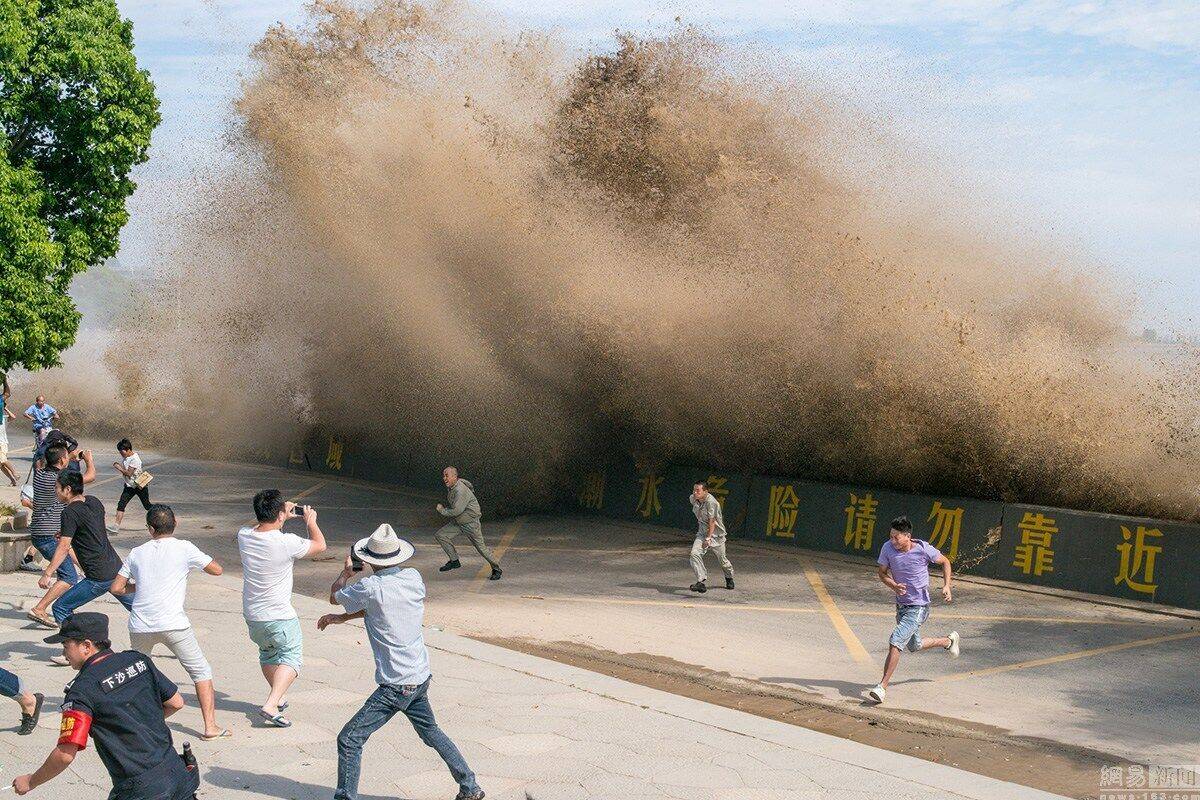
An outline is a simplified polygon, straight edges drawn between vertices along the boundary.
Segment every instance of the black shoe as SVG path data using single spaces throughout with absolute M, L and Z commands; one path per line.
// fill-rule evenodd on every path
M 493 567 L 490 575 L 489 580 L 495 581 L 501 579 L 502 574 L 502 570 L 498 567 Z
M 693 591 L 699 593 L 705 593 L 707 590 L 705 583 L 702 580 L 688 587 Z
M 725 584 L 725 588 L 728 590 L 732 590 L 735 588 L 734 579 L 731 577 L 726 577 Z
M 486 796 L 484 790 L 480 789 L 474 793 L 468 794 L 460 791 L 454 800 L 483 800 Z
M 456 569 L 460 568 L 461 564 L 459 560 L 455 559 L 456 560 L 451 560 L 439 568 L 439 572 L 445 572 Z
M 21 724 L 18 731 L 18 735 L 29 735 L 36 729 L 40 716 L 41 709 L 44 701 L 44 695 L 40 693 L 35 693 L 35 708 L 32 714 L 28 714 L 22 713 Z

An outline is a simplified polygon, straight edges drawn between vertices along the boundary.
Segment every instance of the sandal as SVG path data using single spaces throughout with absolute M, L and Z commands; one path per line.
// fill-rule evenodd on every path
M 212 735 L 204 734 L 199 737 L 203 741 L 212 741 L 220 739 L 231 738 L 232 734 L 231 729 L 224 728 L 219 733 Z
M 284 728 L 290 727 L 292 723 L 280 714 L 272 715 L 264 710 L 260 710 L 259 715 L 263 720 L 267 722 L 269 726 Z
M 56 620 L 48 615 L 39 614 L 31 609 L 25 613 L 26 618 L 35 622 L 49 629 L 57 629 L 59 626 Z

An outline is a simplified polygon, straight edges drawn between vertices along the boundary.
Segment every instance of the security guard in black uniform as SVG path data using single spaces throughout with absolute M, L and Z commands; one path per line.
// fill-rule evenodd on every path
M 36 772 L 17 777 L 12 785 L 20 796 L 56 777 L 72 763 L 78 751 L 86 748 L 89 736 L 94 740 L 96 749 L 114 784 L 108 800 L 192 800 L 199 785 L 198 767 L 188 768 L 175 750 L 165 719 L 183 707 L 184 702 L 175 684 L 163 675 L 148 656 L 136 651 L 112 652 L 107 617 L 101 613 L 77 612 L 64 621 L 58 633 L 45 639 L 46 643 L 62 643 L 64 656 L 80 674 L 66 687 L 58 745 Z

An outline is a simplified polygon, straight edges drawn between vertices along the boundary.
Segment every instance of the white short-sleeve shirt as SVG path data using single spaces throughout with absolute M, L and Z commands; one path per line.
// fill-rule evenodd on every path
M 306 556 L 310 543 L 308 539 L 277 530 L 262 532 L 255 531 L 252 525 L 241 529 L 238 534 L 238 544 L 243 573 L 243 614 L 248 621 L 270 621 L 294 619 L 298 616 L 290 601 L 293 588 L 293 561 Z
M 191 569 L 204 569 L 213 559 L 190 542 L 172 537 L 155 539 L 133 548 L 120 570 L 119 574 L 136 584 L 129 621 L 129 631 L 139 633 L 151 633 L 189 629 L 190 623 L 185 611 L 187 576 Z
M 142 470 L 143 465 L 139 455 L 135 452 L 122 460 L 122 465 L 124 469 L 135 469 L 133 476 L 125 478 L 125 485 L 130 488 L 136 488 L 136 484 L 135 480 L 137 476 Z

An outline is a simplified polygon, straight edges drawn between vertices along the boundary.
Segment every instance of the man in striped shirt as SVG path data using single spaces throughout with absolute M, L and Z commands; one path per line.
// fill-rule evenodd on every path
M 44 466 L 34 468 L 32 479 L 34 496 L 31 504 L 23 498 L 23 503 L 32 508 L 30 527 L 31 542 L 48 562 L 53 558 L 61 528 L 61 516 L 65 503 L 58 499 L 56 488 L 59 473 L 68 467 L 70 460 L 66 447 L 56 444 L 46 449 Z M 72 559 L 68 558 L 63 560 L 56 572 L 57 580 L 38 603 L 26 613 L 28 618 L 48 628 L 57 628 L 58 624 L 48 612 L 50 606 L 78 582 L 79 577 Z M 82 455 L 85 466 L 83 470 L 85 482 L 95 474 L 91 451 L 86 449 Z

